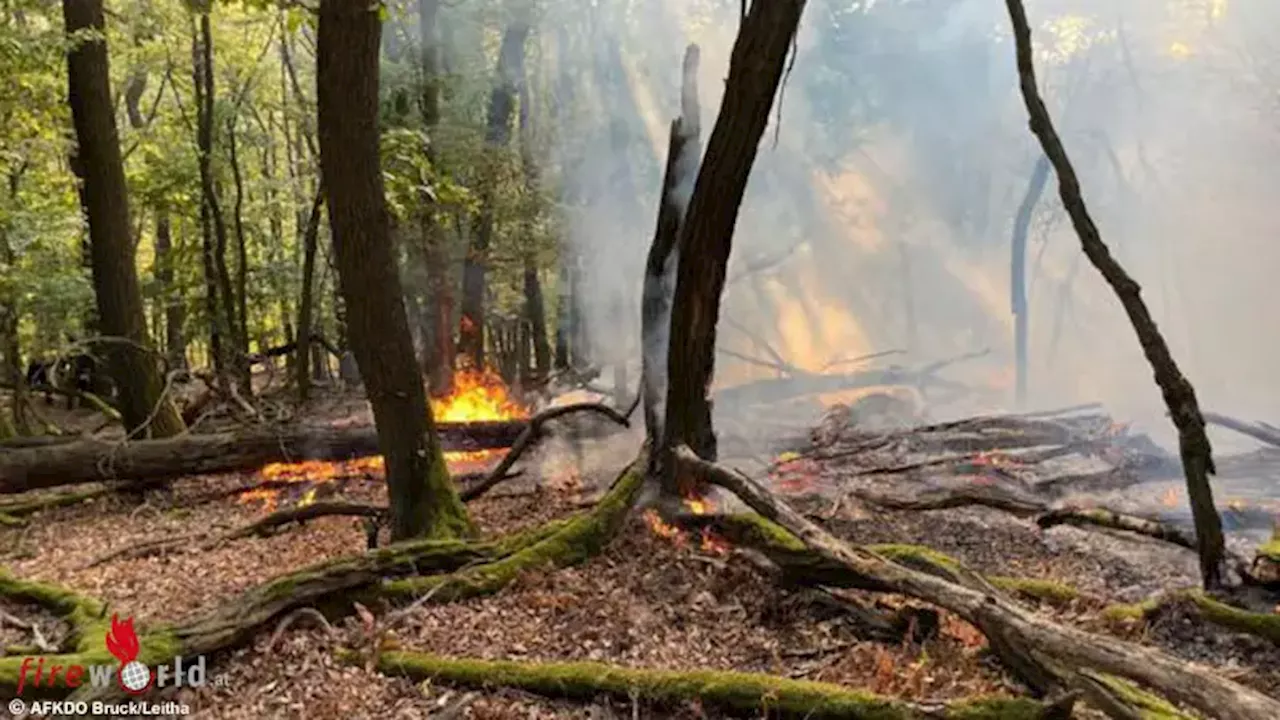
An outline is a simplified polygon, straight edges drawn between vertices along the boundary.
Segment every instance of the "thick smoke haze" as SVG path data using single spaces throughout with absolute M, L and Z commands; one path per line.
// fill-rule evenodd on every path
M 1013 407 L 1013 317 L 1010 310 L 1010 233 L 1038 153 L 1018 90 L 1006 10 L 1001 0 L 897 1 L 811 0 L 806 8 L 794 62 L 758 156 L 736 232 L 719 340 L 721 350 L 768 359 L 767 343 L 792 364 L 815 371 L 840 358 L 899 348 L 906 353 L 882 361 L 911 366 L 989 347 L 990 355 L 957 367 L 954 377 L 992 389 L 988 395 L 940 412 Z M 1280 53 L 1262 30 L 1280 20 L 1280 7 L 1270 0 L 1162 1 L 1033 0 L 1029 3 L 1040 83 L 1105 241 L 1144 288 L 1143 296 L 1206 408 L 1245 417 L 1276 418 L 1280 391 L 1274 368 L 1280 339 L 1267 319 L 1280 298 L 1276 218 Z M 562 78 L 560 103 L 595 109 L 564 118 L 552 152 L 564 182 L 578 194 L 567 210 L 572 244 L 582 257 L 583 306 L 600 361 L 638 360 L 640 287 L 645 254 L 652 235 L 670 120 L 678 114 L 681 58 L 688 42 L 700 45 L 703 138 L 714 125 L 740 11 L 738 2 L 599 2 L 544 7 L 540 45 L 549 76 Z M 1168 438 L 1160 395 L 1120 305 L 1080 250 L 1051 178 L 1033 216 L 1027 258 L 1030 323 L 1029 404 L 1037 408 L 1100 401 L 1118 417 Z M 718 357 L 719 387 L 774 374 L 725 354 Z

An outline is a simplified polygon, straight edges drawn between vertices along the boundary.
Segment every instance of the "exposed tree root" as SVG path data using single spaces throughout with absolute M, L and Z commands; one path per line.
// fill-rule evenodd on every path
M 384 588 L 395 598 L 431 591 L 434 602 L 498 590 L 522 572 L 549 565 L 561 566 L 580 561 L 606 546 L 627 516 L 643 483 L 648 454 L 643 452 L 638 459 L 626 468 L 595 509 L 571 518 L 555 521 L 496 541 L 422 540 L 407 542 L 353 556 L 337 558 L 275 578 L 249 590 L 231 602 L 182 624 L 141 629 L 144 650 L 140 660 L 149 664 L 169 662 L 174 655 L 194 656 L 215 654 L 238 646 L 291 611 L 311 605 L 338 613 L 350 612 L 350 600 L 358 593 L 380 594 Z M 37 602 L 70 617 L 80 643 L 74 653 L 80 657 L 50 656 L 46 662 L 93 664 L 115 662 L 105 649 L 106 606 L 65 590 L 0 576 L 0 595 Z M 0 692 L 15 690 L 22 657 L 0 657 Z M 83 685 L 69 695 L 76 701 L 117 697 L 115 688 L 93 688 Z M 422 577 L 419 582 L 386 582 L 386 578 L 411 574 L 444 573 L 438 577 Z M 69 692 L 60 677 L 55 687 L 43 689 L 54 697 Z
M 863 720 L 915 720 L 925 718 L 945 718 L 971 720 L 1029 720 L 1053 717 L 1067 718 L 1074 699 L 1069 697 L 1048 705 L 1030 699 L 990 696 L 958 701 L 942 706 L 922 706 L 832 684 L 788 679 L 764 674 L 710 670 L 676 671 L 627 668 L 592 662 L 533 663 L 438 657 L 420 653 L 395 651 L 379 653 L 375 665 L 380 672 L 473 687 L 510 687 L 554 698 L 590 699 L 603 695 L 668 705 L 692 701 L 740 712 L 764 713 L 767 717 L 848 718 Z M 360 661 L 358 654 L 340 650 L 340 657 L 349 662 Z
M 1144 622 L 1148 619 L 1177 608 L 1188 612 L 1204 621 L 1232 631 L 1253 635 L 1280 645 L 1280 616 L 1274 613 L 1256 612 L 1231 605 L 1212 597 L 1197 589 L 1191 589 L 1164 594 L 1141 603 L 1111 605 L 1103 610 L 1103 616 L 1114 622 Z
M 706 462 L 682 446 L 675 454 L 682 467 L 733 493 L 774 524 L 760 524 L 775 542 L 790 543 L 794 556 L 812 555 L 811 565 L 822 572 L 821 585 L 844 573 L 844 585 L 883 590 L 921 599 L 949 610 L 984 632 L 992 648 L 1008 668 L 1042 694 L 1070 689 L 1099 693 L 1098 683 L 1081 681 L 1082 672 L 1118 676 L 1213 717 L 1229 717 L 1241 720 L 1273 720 L 1280 715 L 1280 701 L 1160 652 L 1110 638 L 1104 638 L 1042 618 L 1003 597 L 998 591 L 989 591 L 990 584 L 960 566 L 925 557 L 936 573 L 923 572 L 883 553 L 850 547 L 821 529 L 744 475 Z M 1126 706 L 1132 713 L 1113 717 L 1142 717 L 1134 704 L 1113 693 L 1108 696 L 1113 703 Z
M 0 525 L 14 526 L 24 524 L 23 517 L 49 509 L 68 506 L 90 501 L 116 492 L 115 488 L 106 487 L 87 491 L 50 494 L 39 497 L 12 502 L 0 503 Z

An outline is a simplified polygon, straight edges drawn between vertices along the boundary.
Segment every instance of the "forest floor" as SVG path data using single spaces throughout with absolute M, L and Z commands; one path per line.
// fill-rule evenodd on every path
M 975 629 L 943 612 L 940 634 L 922 643 L 887 644 L 860 639 L 852 622 L 804 590 L 782 588 L 731 548 L 685 535 L 669 537 L 636 512 L 606 552 L 575 568 L 524 576 L 495 596 L 416 608 L 391 631 L 399 647 L 450 656 L 537 661 L 591 660 L 624 666 L 663 669 L 731 669 L 843 684 L 891 696 L 934 701 L 992 692 L 1016 694 L 1022 690 L 984 651 L 985 640 Z M 58 583 L 108 602 L 112 611 L 146 624 L 179 620 L 233 599 L 238 592 L 289 570 L 364 549 L 366 540 L 358 520 L 323 517 L 269 536 L 230 541 L 212 550 L 181 546 L 162 556 L 94 562 L 116 550 L 160 538 L 235 529 L 259 518 L 271 508 L 263 500 L 225 494 L 253 477 L 229 475 L 186 478 L 140 505 L 112 495 L 88 504 L 45 511 L 24 527 L 0 531 L 3 561 L 17 577 Z M 1041 531 L 1033 522 L 984 508 L 894 512 L 807 493 L 788 496 L 799 510 L 825 518 L 827 529 L 853 543 L 918 543 L 949 554 L 987 574 L 1052 580 L 1078 589 L 1079 595 L 1038 602 L 1038 610 L 1062 622 L 1163 648 L 1274 696 L 1280 696 L 1280 648 L 1261 640 L 1193 622 L 1173 610 L 1144 623 L 1104 617 L 1103 608 L 1198 584 L 1193 553 L 1145 538 L 1063 526 Z M 164 691 L 189 704 L 197 718 L 661 718 L 706 718 L 718 715 L 700 707 L 659 708 L 618 701 L 558 702 L 511 690 L 476 691 L 415 683 L 336 663 L 333 648 L 359 646 L 366 630 L 357 616 L 328 629 L 302 617 L 281 633 L 262 633 L 252 645 L 211 661 L 206 687 Z M 629 457 L 627 447 L 611 447 L 577 481 L 536 485 L 527 478 L 509 481 L 468 505 L 486 535 L 495 537 L 585 508 Z M 377 476 L 348 477 L 328 499 L 384 504 L 386 491 Z M 0 645 L 22 642 L 20 630 L 0 629 Z M 6 607 L 6 611 L 41 623 L 27 608 Z M 45 638 L 57 642 L 57 622 L 47 619 Z M 866 594 L 867 602 L 904 602 L 896 598 Z M 635 436 L 614 443 L 635 448 Z

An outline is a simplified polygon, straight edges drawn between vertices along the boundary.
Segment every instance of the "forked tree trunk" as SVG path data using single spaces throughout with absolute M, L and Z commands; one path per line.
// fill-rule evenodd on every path
M 1142 289 L 1110 253 L 1088 211 L 1081 194 L 1079 182 L 1036 85 L 1030 30 L 1021 0 L 1006 0 L 1016 42 L 1016 56 L 1021 88 L 1032 129 L 1058 176 L 1060 196 L 1080 240 L 1083 252 L 1116 294 L 1134 329 L 1179 435 L 1179 445 L 1196 532 L 1202 579 L 1206 590 L 1222 585 L 1225 551 L 1220 517 L 1216 510 L 1208 477 L 1215 472 L 1211 447 L 1193 386 L 1181 372 L 1140 294 Z
M 1011 240 L 1011 310 L 1015 320 L 1015 399 L 1018 407 L 1023 408 L 1027 400 L 1028 370 L 1028 343 L 1029 307 L 1026 284 L 1026 252 L 1030 225 L 1034 212 L 1047 184 L 1050 167 L 1048 158 L 1041 154 L 1034 167 L 1025 194 L 1016 213 Z
M 464 265 L 459 350 L 478 369 L 485 367 L 485 299 L 488 257 L 495 221 L 496 167 L 487 170 L 480 192 L 480 206 Z M 524 46 L 531 27 L 522 19 L 516 19 L 509 24 L 503 36 L 488 112 L 487 147 L 490 152 L 488 163 L 497 164 L 499 153 L 508 147 L 520 80 L 523 76 Z
M 679 235 L 677 281 L 671 320 L 667 399 L 663 427 L 663 448 L 685 443 L 703 458 L 716 458 L 716 442 L 711 423 L 711 406 L 708 394 L 714 371 L 716 328 L 734 230 L 746 185 L 805 4 L 804 0 L 777 0 L 752 3 L 744 18 L 733 49 L 721 108 L 710 136 Z
M 83 193 L 87 212 L 93 264 L 93 277 L 101 333 L 117 340 L 101 343 L 120 394 L 119 405 L 126 429 L 154 437 L 169 437 L 186 429 L 175 407 L 162 394 L 162 385 L 154 358 L 150 355 L 142 299 L 135 264 L 135 254 L 131 239 L 127 188 L 111 96 L 106 40 L 94 39 L 79 42 L 68 53 L 69 97 L 80 159 L 85 175 Z M 105 31 L 102 0 L 65 0 L 63 7 L 66 33 L 72 35 L 88 30 Z
M 647 256 L 642 289 L 641 339 L 642 349 L 641 394 L 647 435 L 655 441 L 662 437 L 662 416 L 667 388 L 666 367 L 672 302 L 674 297 L 677 259 L 675 250 L 685 205 L 678 193 L 692 184 L 700 154 L 700 111 L 696 82 L 700 53 L 698 46 L 690 44 L 686 51 L 682 72 L 681 116 L 671 123 L 668 152 L 655 233 Z M 651 457 L 657 463 L 662 454 L 654 453 Z
M 321 0 L 317 44 L 317 76 L 318 130 L 322 180 L 329 203 L 329 216 L 340 286 L 346 306 L 349 338 L 372 408 L 386 470 L 393 541 L 429 536 L 445 537 L 474 532 L 467 513 L 452 485 L 420 377 L 410 337 L 399 274 L 393 250 L 380 165 L 378 118 L 378 59 L 382 26 L 375 8 L 345 0 Z

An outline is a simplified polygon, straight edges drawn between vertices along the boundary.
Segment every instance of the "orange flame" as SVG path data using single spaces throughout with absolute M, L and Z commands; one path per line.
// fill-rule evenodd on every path
M 702 551 L 710 554 L 721 555 L 727 555 L 730 551 L 732 546 L 729 542 L 712 531 L 710 528 L 704 527 L 701 531 L 701 540 L 700 547 Z
M 656 510 L 651 508 L 645 510 L 643 514 L 643 518 L 653 532 L 659 536 L 670 540 L 679 547 L 683 547 L 688 543 L 688 538 L 685 532 L 679 528 L 669 524 L 662 520 Z
M 1160 500 L 1161 504 L 1166 507 L 1175 507 L 1179 504 L 1180 494 L 1177 488 L 1173 488 L 1169 488 L 1161 495 Z
M 530 417 L 530 408 L 511 398 L 507 387 L 497 372 L 491 369 L 486 371 L 462 370 L 455 375 L 454 391 L 445 398 L 431 400 L 432 415 L 437 422 L 469 422 L 523 419 Z M 385 478 L 385 466 L 383 457 L 375 455 L 341 462 L 309 460 L 291 463 L 270 463 L 259 470 L 258 476 L 265 481 L 327 483 L 346 478 L 365 476 L 371 479 Z M 448 451 L 443 454 L 453 473 L 483 471 L 506 453 L 506 449 L 471 451 Z M 274 510 L 279 500 L 279 489 L 261 488 L 239 495 L 239 503 L 261 502 L 268 511 Z M 317 494 L 313 488 L 305 494 L 299 504 L 304 505 L 314 502 Z

